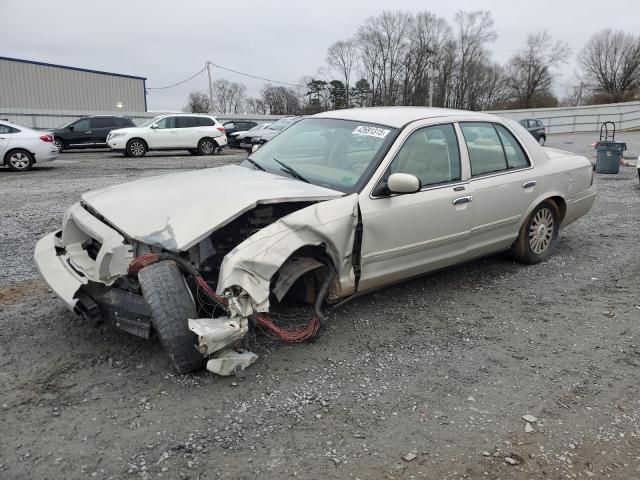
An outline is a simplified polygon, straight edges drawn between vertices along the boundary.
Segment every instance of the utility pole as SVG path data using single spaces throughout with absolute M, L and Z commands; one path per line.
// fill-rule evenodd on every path
M 212 62 L 208 61 L 206 63 L 209 85 L 209 93 L 210 109 L 209 113 L 213 114 L 213 89 L 211 75 L 211 70 Z

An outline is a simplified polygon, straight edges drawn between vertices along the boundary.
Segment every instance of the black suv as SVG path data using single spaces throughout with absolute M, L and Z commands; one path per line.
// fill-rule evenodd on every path
M 114 116 L 92 116 L 78 119 L 60 128 L 53 130 L 54 139 L 54 143 L 60 152 L 66 149 L 79 148 L 96 148 L 107 147 L 106 139 L 111 130 L 136 126 L 129 118 Z
M 231 136 L 232 133 L 238 132 L 247 131 L 254 127 L 258 125 L 258 123 L 254 121 L 246 120 L 238 120 L 236 121 L 229 121 L 224 123 L 225 133 L 227 137 L 228 146 L 233 147 L 238 147 L 240 143 L 237 136 Z
M 544 145 L 546 141 L 546 130 L 541 120 L 535 119 L 523 119 L 518 122 L 530 132 L 533 137 L 537 140 L 540 145 Z

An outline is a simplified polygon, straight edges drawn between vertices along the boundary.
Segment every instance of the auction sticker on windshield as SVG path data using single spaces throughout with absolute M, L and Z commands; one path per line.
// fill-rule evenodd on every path
M 358 126 L 353 130 L 352 134 L 357 135 L 362 135 L 374 137 L 379 138 L 385 138 L 390 131 L 390 130 L 382 128 L 377 127 L 365 126 Z

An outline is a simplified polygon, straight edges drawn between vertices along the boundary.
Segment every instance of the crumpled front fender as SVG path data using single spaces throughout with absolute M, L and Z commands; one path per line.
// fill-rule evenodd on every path
M 355 289 L 355 280 L 351 263 L 355 232 L 358 220 L 358 194 L 352 194 L 336 199 L 317 203 L 282 218 L 251 236 L 226 255 L 221 265 L 217 289 L 218 294 L 223 294 L 231 287 L 239 287 L 249 295 L 254 311 L 265 312 L 269 310 L 269 293 L 271 278 L 294 252 L 305 246 L 322 246 L 332 261 L 336 270 L 338 282 L 332 289 L 331 296 L 340 297 L 353 293 Z

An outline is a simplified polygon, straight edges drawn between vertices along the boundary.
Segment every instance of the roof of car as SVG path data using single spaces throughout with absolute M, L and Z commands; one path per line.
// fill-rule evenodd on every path
M 359 108 L 339 110 L 324 112 L 314 115 L 314 117 L 344 119 L 385 125 L 396 128 L 400 128 L 408 123 L 418 120 L 449 116 L 471 116 L 486 120 L 493 119 L 497 117 L 485 113 L 451 109 L 426 107 L 369 107 L 365 108 Z

